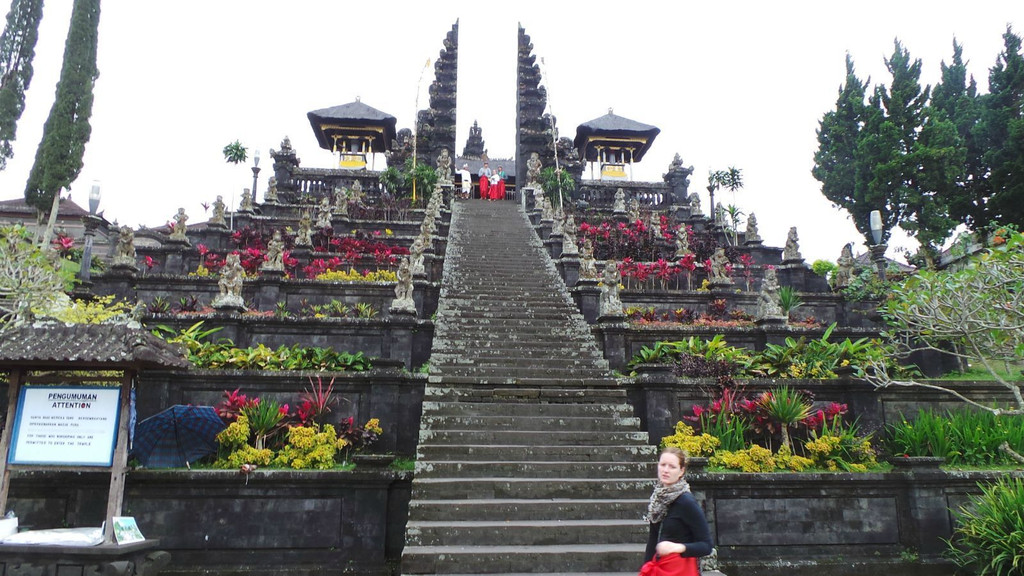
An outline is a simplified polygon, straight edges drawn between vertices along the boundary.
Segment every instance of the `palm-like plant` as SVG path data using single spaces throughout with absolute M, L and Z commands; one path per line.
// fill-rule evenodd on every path
M 779 305 L 782 311 L 787 317 L 797 308 L 803 304 L 802 300 L 795 289 L 790 286 L 784 286 L 779 289 Z
M 239 164 L 246 161 L 248 157 L 248 151 L 246 147 L 241 144 L 239 140 L 237 140 L 225 146 L 222 151 L 226 162 L 234 164 Z
M 760 402 L 765 411 L 774 419 L 779 422 L 783 445 L 792 453 L 792 445 L 788 429 L 806 418 L 810 415 L 811 404 L 803 394 L 786 386 L 782 386 L 771 390 L 762 395 Z

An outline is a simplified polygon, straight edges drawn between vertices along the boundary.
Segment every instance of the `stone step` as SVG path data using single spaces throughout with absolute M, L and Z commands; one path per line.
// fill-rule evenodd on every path
M 470 358 L 529 358 L 538 357 L 556 359 L 562 359 L 585 358 L 598 360 L 603 359 L 603 355 L 593 342 L 568 342 L 564 341 L 552 342 L 520 343 L 515 346 L 502 346 L 500 342 L 489 342 L 487 347 L 479 347 L 470 342 L 462 341 L 454 342 L 447 336 L 438 335 L 434 338 L 442 338 L 438 346 L 432 349 L 432 355 L 436 354 L 440 357 L 451 356 Z
M 481 499 L 479 500 L 414 500 L 410 502 L 410 518 L 461 521 L 485 518 L 497 520 L 533 520 L 549 518 L 568 520 L 610 519 L 634 520 L 640 519 L 647 510 L 648 499 Z
M 642 478 L 608 480 L 604 478 L 548 478 L 544 479 L 522 478 L 415 478 L 413 482 L 413 498 L 445 500 L 480 499 L 494 498 L 501 499 L 520 499 L 524 498 L 543 499 L 569 498 L 586 499 L 606 499 L 617 497 L 628 499 L 649 498 L 654 485 L 654 476 Z
M 560 388 L 565 386 L 582 387 L 614 387 L 619 385 L 617 381 L 611 377 L 603 378 L 585 377 L 581 378 L 573 377 L 560 378 L 528 377 L 520 378 L 496 376 L 492 375 L 479 377 L 467 376 L 447 376 L 430 374 L 428 378 L 428 383 L 451 386 L 472 385 L 484 385 L 489 386 L 535 388 L 546 387 Z
M 646 542 L 636 544 L 607 544 L 536 546 L 407 546 L 403 552 L 402 569 L 403 574 L 452 574 L 474 572 L 489 574 L 518 572 L 581 573 L 638 571 Z
M 420 421 L 421 430 L 442 431 L 472 430 L 499 431 L 511 430 L 528 431 L 599 432 L 635 431 L 639 429 L 640 419 L 632 416 L 602 417 L 548 416 L 544 415 L 538 416 L 468 415 L 464 416 L 444 415 L 433 415 L 424 413 Z
M 653 460 L 642 462 L 612 462 L 518 461 L 497 460 L 487 461 L 463 461 L 417 460 L 415 473 L 418 478 L 449 478 L 453 477 L 474 478 L 528 478 L 535 479 L 558 478 L 604 478 L 608 479 L 649 477 L 654 478 L 656 474 L 656 466 Z M 501 450 L 495 450 L 491 457 L 500 455 Z
M 633 416 L 633 408 L 627 403 L 614 404 L 608 403 L 594 404 L 559 403 L 540 403 L 522 404 L 518 403 L 448 402 L 425 401 L 422 405 L 423 414 L 433 416 L 514 416 L 583 417 L 612 417 Z
M 430 375 L 443 375 L 449 382 L 453 378 L 463 377 L 467 378 L 484 379 L 491 383 L 495 378 L 508 379 L 512 382 L 520 382 L 525 379 L 543 379 L 560 381 L 572 378 L 577 379 L 594 378 L 592 379 L 610 378 L 610 371 L 598 368 L 563 368 L 541 367 L 535 368 L 529 367 L 449 365 L 445 366 L 431 366 Z
M 654 462 L 657 457 L 656 446 L 632 444 L 596 446 L 592 445 L 564 446 L 503 445 L 499 447 L 491 445 L 466 445 L 420 444 L 417 449 L 417 458 L 428 461 L 490 459 L 500 453 L 501 457 L 513 461 L 525 461 L 598 462 L 633 462 L 639 459 Z
M 556 358 L 545 356 L 530 358 L 509 356 L 473 357 L 467 355 L 445 354 L 432 354 L 430 361 L 432 366 L 475 366 L 483 368 L 494 367 L 520 367 L 524 365 L 535 367 L 567 368 L 568 367 L 608 369 L 607 361 L 603 359 L 580 356 L 569 358 Z
M 606 403 L 610 402 L 621 403 L 627 399 L 626 390 L 617 386 L 602 386 L 590 388 L 565 388 L 558 386 L 552 386 L 532 388 L 528 387 L 503 387 L 481 386 L 453 386 L 431 383 L 424 390 L 424 401 L 467 402 L 503 402 L 514 400 L 535 403 Z
M 464 444 L 477 445 L 481 444 L 506 445 L 540 445 L 555 446 L 578 445 L 585 443 L 596 445 L 627 445 L 632 443 L 645 444 L 648 438 L 647 433 L 638 431 L 626 431 L 604 432 L 546 430 L 542 431 L 514 430 L 440 430 L 420 429 L 419 442 L 433 445 L 448 444 Z
M 478 546 L 499 543 L 505 546 L 523 546 L 615 544 L 645 542 L 650 526 L 640 518 L 634 519 L 554 520 L 486 521 L 409 521 L 406 530 L 406 546 Z

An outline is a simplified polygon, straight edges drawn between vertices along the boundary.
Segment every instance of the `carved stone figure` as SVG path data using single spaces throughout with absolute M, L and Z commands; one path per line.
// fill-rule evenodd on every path
M 601 316 L 621 316 L 624 314 L 623 307 L 619 294 L 620 291 L 619 286 L 621 279 L 617 264 L 615 260 L 608 260 L 603 271 L 599 310 Z
M 213 226 L 227 227 L 227 222 L 225 218 L 226 206 L 221 195 L 218 195 L 213 204 L 213 212 L 209 221 L 209 224 Z
M 363 193 L 364 191 L 360 181 L 356 180 L 353 185 L 349 193 L 350 200 L 360 204 L 363 202 Z
M 545 192 L 542 187 L 538 185 L 534 190 L 534 211 L 541 211 L 543 206 L 543 200 L 545 196 Z
M 425 275 L 424 258 L 425 242 L 423 236 L 417 236 L 414 240 L 410 248 L 410 263 L 412 274 L 417 275 Z
M 675 242 L 676 250 L 674 257 L 676 259 L 681 259 L 691 252 L 689 246 L 689 237 L 686 226 L 685 224 L 680 224 L 676 232 L 676 238 Z
M 711 282 L 717 284 L 731 284 L 732 282 L 728 275 L 726 267 L 729 263 L 723 247 L 718 247 L 710 258 L 711 262 L 711 267 L 709 274 Z
M 564 215 L 560 207 L 554 211 L 553 220 L 551 235 L 561 235 L 564 233 L 563 228 L 563 223 Z
M 264 198 L 264 203 L 278 203 L 278 193 L 277 188 L 278 184 L 276 176 L 271 176 L 268 180 L 268 187 L 265 193 Z
M 630 222 L 635 222 L 640 220 L 640 203 L 638 199 L 634 197 L 630 199 L 627 205 L 627 212 Z
M 271 239 L 267 245 L 266 261 L 261 266 L 261 270 L 268 271 L 284 271 L 283 259 L 284 245 L 280 230 L 275 230 Z
M 796 227 L 794 226 L 789 230 L 783 252 L 783 261 L 798 261 L 803 260 L 802 256 L 799 250 L 798 236 Z
M 613 212 L 618 213 L 626 213 L 626 208 L 625 193 L 622 188 L 618 188 L 615 193 L 613 203 Z
M 779 303 L 779 293 L 780 287 L 774 267 L 766 267 L 765 269 L 758 300 L 758 305 L 756 315 L 756 320 L 772 320 L 785 319 Z
M 762 239 L 759 235 L 757 220 L 755 214 L 751 213 L 747 220 L 745 234 L 745 244 L 757 244 L 762 242 Z
M 661 220 L 660 216 L 656 211 L 652 211 L 649 216 L 648 225 L 654 238 L 659 239 L 662 237 Z
M 244 188 L 241 199 L 239 210 L 241 212 L 248 212 L 250 213 L 254 211 L 254 205 L 252 192 L 248 188 Z
M 309 210 L 303 210 L 300 216 L 297 233 L 296 235 L 295 246 L 300 247 L 310 247 L 312 244 L 312 233 L 311 229 L 312 225 L 312 220 Z
M 236 253 L 227 254 L 225 265 L 221 268 L 218 283 L 220 294 L 213 300 L 212 307 L 220 309 L 245 309 L 244 302 L 241 295 L 244 275 L 244 271 L 240 263 L 240 256 Z
M 699 194 L 695 193 L 691 193 L 689 197 L 690 210 L 691 216 L 699 216 L 703 214 L 701 204 L 701 200 Z
M 554 220 L 553 208 L 551 203 L 549 199 L 545 195 L 542 199 L 542 209 L 541 220 Z
M 332 223 L 331 221 L 333 213 L 330 201 L 327 196 L 322 196 L 317 211 L 316 228 L 321 229 L 332 228 Z
M 185 212 L 184 208 L 179 208 L 174 218 L 174 224 L 173 229 L 170 235 L 170 240 L 177 242 L 188 242 L 186 235 L 186 224 L 188 217 Z
M 435 171 L 437 175 L 439 184 L 452 184 L 452 160 L 447 149 L 448 148 L 443 148 L 436 160 L 436 167 Z
M 580 266 L 580 278 L 584 279 L 595 280 L 598 278 L 598 272 L 596 268 L 596 261 L 594 257 L 592 244 L 590 238 L 585 238 L 580 252 L 581 259 Z
M 726 222 L 726 212 L 721 202 L 716 203 L 714 210 L 714 224 L 722 224 Z
M 346 188 L 338 186 L 333 189 L 333 204 L 335 213 L 347 215 L 348 205 L 348 192 Z
M 527 161 L 527 187 L 536 188 L 540 186 L 540 175 L 542 168 L 542 163 L 537 152 L 531 152 L 530 158 Z
M 136 262 L 136 250 L 134 246 L 134 232 L 129 226 L 120 226 L 115 255 L 112 264 L 117 267 L 137 269 Z
M 837 269 L 834 274 L 834 288 L 838 290 L 849 286 L 853 275 L 854 265 L 854 259 L 852 253 L 852 243 L 847 243 L 842 249 L 841 254 L 837 262 Z
M 576 243 L 576 227 L 573 214 L 568 214 L 562 227 L 563 238 L 562 251 L 563 255 L 575 255 L 580 252 Z
M 411 270 L 410 256 L 406 256 L 401 261 L 397 275 L 397 281 L 395 289 L 396 298 L 392 302 L 391 307 L 391 311 L 401 313 L 407 313 L 416 314 L 415 302 L 413 298 L 413 274 Z
M 680 156 L 677 152 L 669 166 L 667 173 L 663 175 L 663 179 L 668 185 L 671 196 L 671 203 L 674 205 L 683 205 L 688 203 L 688 195 L 689 177 L 693 172 L 693 166 L 685 167 Z

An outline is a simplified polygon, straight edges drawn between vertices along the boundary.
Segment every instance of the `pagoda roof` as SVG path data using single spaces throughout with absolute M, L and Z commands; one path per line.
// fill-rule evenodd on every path
M 610 109 L 607 114 L 579 125 L 574 142 L 575 147 L 580 151 L 580 155 L 588 161 L 596 161 L 598 154 L 594 144 L 612 144 L 631 149 L 633 161 L 640 161 L 660 132 L 660 128 L 615 115 Z
M 382 153 L 389 149 L 392 141 L 396 136 L 397 118 L 356 100 L 356 101 L 345 104 L 313 111 L 306 113 L 321 148 L 333 150 L 334 136 L 361 136 L 371 138 L 372 151 Z
M 191 365 L 184 355 L 184 349 L 176 344 L 171 344 L 140 328 L 132 328 L 122 324 L 65 324 L 57 322 L 39 322 L 35 324 L 9 328 L 0 338 L 0 367 L 25 366 L 58 366 L 69 368 L 113 369 L 118 368 L 187 368 Z

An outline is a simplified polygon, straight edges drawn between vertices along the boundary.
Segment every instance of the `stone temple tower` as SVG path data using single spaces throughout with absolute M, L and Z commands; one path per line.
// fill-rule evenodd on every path
M 417 122 L 417 151 L 418 161 L 432 166 L 442 149 L 446 149 L 453 158 L 456 153 L 457 78 L 458 50 L 458 20 L 446 36 L 443 47 L 434 65 L 435 78 L 429 89 L 429 109 L 418 111 Z

